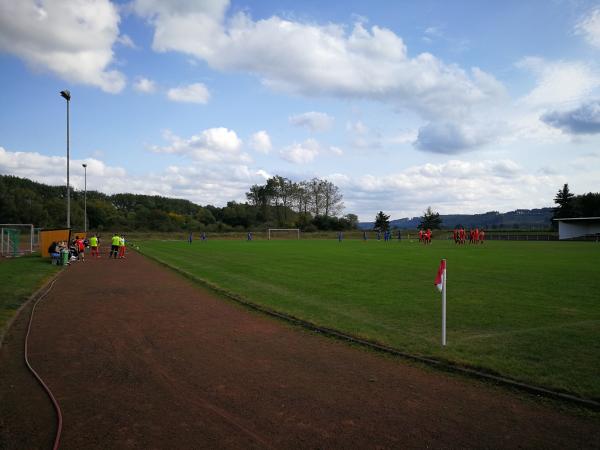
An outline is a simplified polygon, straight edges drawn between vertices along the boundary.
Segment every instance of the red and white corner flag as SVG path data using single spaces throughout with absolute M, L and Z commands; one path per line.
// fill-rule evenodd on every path
M 446 268 L 446 260 L 442 259 L 440 263 L 434 283 L 439 291 L 441 292 L 443 288 L 444 281 Z
M 442 294 L 442 346 L 446 346 L 446 283 L 447 279 L 446 268 L 446 259 L 442 259 L 439 266 L 436 277 L 434 282 L 437 288 Z

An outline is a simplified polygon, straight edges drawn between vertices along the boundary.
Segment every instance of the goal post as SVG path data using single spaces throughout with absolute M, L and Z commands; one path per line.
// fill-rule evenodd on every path
M 285 232 L 290 234 L 294 234 L 299 241 L 300 237 L 300 229 L 298 228 L 272 228 L 268 229 L 268 240 L 271 240 L 272 238 L 272 233 L 276 233 L 273 236 L 277 235 L 277 233 L 281 232 Z
M 0 224 L 0 256 L 5 257 L 13 257 L 23 255 L 28 253 L 30 254 L 34 252 L 35 240 L 35 229 L 33 224 Z

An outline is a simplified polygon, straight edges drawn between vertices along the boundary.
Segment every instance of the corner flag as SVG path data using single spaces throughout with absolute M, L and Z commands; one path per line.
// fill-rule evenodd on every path
M 446 259 L 442 259 L 439 266 L 436 277 L 434 282 L 437 288 L 442 294 L 442 346 L 446 346 L 446 283 L 447 279 L 446 270 Z
M 441 292 L 443 288 L 443 284 L 445 276 L 446 264 L 446 260 L 442 259 L 440 263 L 434 283 L 439 291 Z

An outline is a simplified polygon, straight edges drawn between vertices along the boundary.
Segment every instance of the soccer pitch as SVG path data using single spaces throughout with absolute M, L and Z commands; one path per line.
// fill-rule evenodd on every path
M 476 246 L 459 246 L 447 241 L 434 241 L 430 247 L 413 242 L 348 240 L 341 242 L 331 240 L 225 241 L 212 240 L 207 242 L 146 241 L 139 244 L 143 253 L 258 304 L 328 327 L 373 340 L 415 354 L 446 360 L 555 389 L 564 390 L 589 398 L 600 399 L 600 246 L 593 243 L 561 242 L 489 242 Z M 448 345 L 444 348 L 440 345 L 441 297 L 433 282 L 441 258 L 447 258 L 448 264 Z

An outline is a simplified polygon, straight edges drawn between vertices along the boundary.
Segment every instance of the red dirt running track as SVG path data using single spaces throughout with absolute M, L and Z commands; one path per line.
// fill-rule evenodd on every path
M 61 449 L 168 448 L 427 448 L 600 448 L 600 424 L 596 416 L 584 417 L 486 384 L 438 372 L 350 346 L 259 315 L 206 292 L 176 274 L 134 253 L 125 260 L 90 260 L 70 266 L 59 278 L 53 290 L 37 308 L 30 339 L 30 361 L 53 391 L 62 408 L 64 423 Z M 29 309 L 24 310 L 9 332 L 0 353 L 0 449 L 50 448 L 55 433 L 55 417 L 49 400 L 25 368 L 21 351 Z

